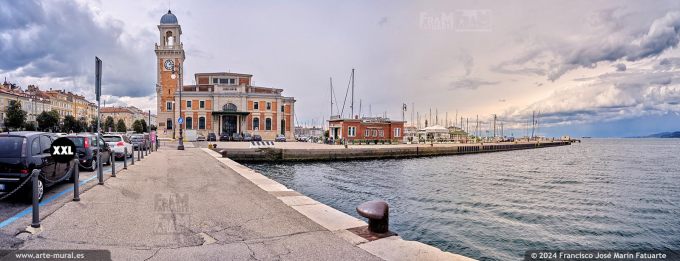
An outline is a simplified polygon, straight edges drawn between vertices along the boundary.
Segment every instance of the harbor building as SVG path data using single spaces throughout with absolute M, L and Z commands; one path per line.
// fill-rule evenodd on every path
M 283 96 L 283 89 L 253 85 L 253 75 L 229 72 L 195 73 L 194 78 L 195 85 L 183 85 L 183 78 L 185 54 L 181 40 L 182 31 L 176 16 L 169 11 L 162 18 L 158 26 L 161 42 L 154 47 L 157 57 L 157 83 L 158 135 L 163 138 L 179 138 L 178 118 L 183 117 L 182 129 L 194 131 L 198 134 L 206 136 L 210 133 L 230 135 L 248 133 L 261 136 L 265 140 L 273 140 L 278 135 L 283 135 L 290 140 L 294 139 L 294 98 Z
M 357 140 L 376 141 L 389 141 L 402 142 L 405 121 L 393 121 L 387 118 L 378 117 L 370 118 L 365 117 L 363 118 L 345 119 L 334 116 L 329 121 L 329 135 L 334 141 L 342 140 L 353 141 Z

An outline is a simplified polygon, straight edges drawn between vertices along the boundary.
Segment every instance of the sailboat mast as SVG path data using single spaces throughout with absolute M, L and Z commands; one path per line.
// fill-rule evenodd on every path
M 330 77 L 330 115 L 329 120 L 333 115 L 333 92 L 332 77 Z
M 351 113 L 350 118 L 354 118 L 354 83 L 354 73 L 355 69 L 353 67 L 351 75 L 351 88 L 352 86 L 351 93 L 352 97 L 351 98 L 351 103 L 350 107 L 351 109 Z

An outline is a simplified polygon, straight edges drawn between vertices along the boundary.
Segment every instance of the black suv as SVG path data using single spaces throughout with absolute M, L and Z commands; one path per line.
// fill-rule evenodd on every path
M 9 132 L 0 134 L 0 192 L 11 192 L 19 185 L 26 180 L 34 169 L 42 169 L 42 174 L 39 179 L 38 188 L 38 196 L 40 200 L 43 197 L 45 188 L 54 185 L 58 181 L 73 178 L 65 176 L 72 174 L 68 172 L 69 168 L 72 163 L 56 163 L 50 153 L 51 143 L 57 138 L 54 134 L 41 132 L 19 131 L 21 132 Z M 30 201 L 32 185 L 29 180 L 22 188 L 26 198 Z
M 96 138 L 95 134 L 83 133 L 75 135 L 76 134 L 67 135 L 66 137 L 73 141 L 76 146 L 76 150 L 79 158 L 81 168 L 93 171 L 97 169 L 98 165 L 96 159 L 99 152 L 101 159 L 104 165 L 111 165 L 110 155 L 111 157 L 111 150 L 108 144 L 104 142 L 102 138 L 98 139 Z M 97 147 L 97 142 L 99 142 L 99 147 Z
M 216 137 L 215 133 L 209 133 L 207 137 L 207 141 L 216 141 Z

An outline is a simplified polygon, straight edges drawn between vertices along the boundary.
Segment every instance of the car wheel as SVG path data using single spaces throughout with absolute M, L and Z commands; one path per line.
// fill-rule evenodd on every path
M 91 166 L 89 169 L 92 171 L 95 171 L 97 169 L 98 165 L 96 159 L 96 157 L 92 159 Z

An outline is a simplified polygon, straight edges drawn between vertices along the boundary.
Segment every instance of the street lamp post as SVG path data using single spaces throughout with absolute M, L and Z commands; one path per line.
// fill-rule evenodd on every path
M 181 106 L 182 102 L 182 91 L 183 87 L 182 87 L 180 82 L 182 78 L 181 72 L 181 68 L 177 65 L 177 70 L 178 76 L 175 75 L 175 65 L 173 65 L 172 68 L 172 73 L 171 78 L 177 78 L 177 84 L 179 87 L 180 92 L 179 93 L 179 117 L 182 117 L 182 110 Z M 179 141 L 177 149 L 180 150 L 184 150 L 183 139 L 183 120 L 182 123 L 179 123 Z
M 174 120 L 176 117 L 176 111 L 175 100 L 171 101 L 173 113 L 173 117 L 170 123 L 173 124 L 174 124 Z M 173 126 L 172 130 L 173 130 L 172 136 L 173 140 L 176 138 L 175 135 L 176 126 Z

